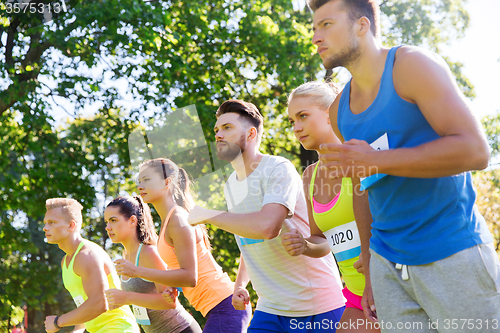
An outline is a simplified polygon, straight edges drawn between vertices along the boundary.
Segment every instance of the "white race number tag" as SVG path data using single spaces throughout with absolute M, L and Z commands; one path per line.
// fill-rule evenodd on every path
M 141 325 L 150 325 L 150 320 L 148 316 L 146 308 L 135 305 L 133 305 L 132 308 L 133 308 L 133 312 L 137 322 L 138 323 Z
M 81 306 L 84 302 L 83 296 L 79 295 L 73 298 L 73 299 L 75 303 L 77 308 Z
M 330 248 L 332 252 L 335 256 L 338 262 L 347 260 L 359 256 L 361 251 L 360 244 L 361 246 L 360 239 L 358 230 L 355 220 L 324 232 L 329 244 Z
M 372 143 L 370 145 L 375 151 L 388 150 L 389 148 L 388 137 L 387 132 L 380 137 Z M 380 179 L 386 176 L 386 174 L 384 174 L 378 173 L 380 174 L 375 174 L 368 177 L 362 178 L 360 179 L 361 183 L 361 190 L 364 190 L 368 188 Z

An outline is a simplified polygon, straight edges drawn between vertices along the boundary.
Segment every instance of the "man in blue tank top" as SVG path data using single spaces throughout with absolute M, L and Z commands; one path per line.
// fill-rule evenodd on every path
M 389 49 L 382 47 L 380 40 L 379 9 L 376 0 L 308 0 L 313 13 L 314 43 L 327 69 L 343 66 L 350 71 L 352 78 L 330 108 L 330 120 L 335 133 L 345 143 L 322 145 L 321 159 L 331 171 L 331 177 L 353 177 L 361 190 L 354 198 L 356 220 L 362 242 L 363 265 L 367 280 L 363 306 L 367 318 L 378 323 L 383 330 L 434 332 L 439 331 L 468 332 L 472 331 L 491 332 L 500 329 L 500 263 L 492 245 L 493 240 L 484 220 L 475 206 L 475 193 L 469 171 L 483 169 L 488 165 L 489 149 L 482 128 L 471 112 L 446 63 L 435 54 L 416 47 L 405 46 Z

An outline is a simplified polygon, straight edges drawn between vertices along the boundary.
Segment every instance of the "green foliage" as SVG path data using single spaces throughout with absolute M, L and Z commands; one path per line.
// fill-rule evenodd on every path
M 422 46 L 439 54 L 443 45 L 449 42 L 463 37 L 470 22 L 470 17 L 465 8 L 466 1 L 458 0 L 411 0 L 397 1 L 383 0 L 380 5 L 381 10 L 382 40 L 385 45 L 392 46 L 403 44 Z M 448 57 L 444 57 L 457 81 L 460 88 L 466 97 L 475 98 L 474 86 L 462 72 L 463 64 L 452 60 Z
M 500 259 L 500 169 L 496 169 L 477 172 L 474 175 L 474 182 L 477 192 L 477 205 L 480 212 L 484 217 L 494 240 L 493 244 Z
M 499 166 L 500 148 L 500 112 L 484 118 L 482 121 L 491 150 L 491 159 L 490 168 L 484 171 L 479 171 L 474 174 L 474 181 L 477 191 L 477 204 L 481 213 L 485 218 L 494 239 L 494 245 L 500 259 L 500 170 Z
M 381 18 L 384 42 L 390 45 L 403 44 L 421 45 L 438 53 L 440 52 L 440 46 L 454 39 L 462 38 L 469 25 L 470 17 L 465 8 L 466 1 L 456 0 L 409 0 L 397 1 L 383 0 L 380 5 L 381 11 L 384 15 Z
M 500 154 L 500 110 L 497 113 L 484 118 L 482 121 L 491 150 L 493 158 L 497 158 Z

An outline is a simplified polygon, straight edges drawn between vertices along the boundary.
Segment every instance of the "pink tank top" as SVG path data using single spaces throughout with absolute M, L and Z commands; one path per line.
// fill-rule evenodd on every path
M 183 293 L 196 310 L 201 312 L 204 317 L 209 311 L 226 298 L 233 294 L 234 284 L 229 277 L 216 262 L 202 240 L 196 244 L 198 267 L 198 281 L 196 286 L 192 288 L 186 287 L 182 288 Z M 169 269 L 178 269 L 180 268 L 174 248 L 165 242 L 165 229 L 173 212 L 178 206 L 175 206 L 170 209 L 164 222 L 161 230 L 158 242 L 158 250 L 161 257 L 168 266 Z
M 314 197 L 315 196 L 312 196 L 314 212 L 319 213 L 324 213 L 330 210 L 334 207 L 338 200 L 340 195 L 340 190 L 335 197 L 328 203 L 326 204 L 322 204 L 316 201 Z

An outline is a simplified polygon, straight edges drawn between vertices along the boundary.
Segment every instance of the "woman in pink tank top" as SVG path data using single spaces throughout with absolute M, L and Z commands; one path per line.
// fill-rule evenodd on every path
M 138 189 L 144 202 L 153 204 L 162 221 L 161 229 L 158 242 L 158 252 L 168 266 L 168 270 L 159 270 L 135 266 L 130 262 L 122 260 L 116 261 L 116 269 L 118 273 L 131 277 L 138 277 L 173 287 L 181 287 L 184 294 L 191 304 L 207 318 L 203 332 L 208 333 L 216 332 L 233 333 L 246 332 L 251 316 L 251 309 L 245 310 L 234 310 L 231 300 L 234 288 L 234 284 L 227 275 L 215 261 L 210 252 L 210 245 L 206 229 L 199 227 L 192 227 L 187 221 L 188 212 L 194 205 L 194 201 L 190 191 L 190 180 L 184 169 L 180 168 L 170 160 L 162 158 L 147 161 L 140 165 L 140 171 L 138 179 Z M 166 300 L 175 299 L 166 291 L 164 295 Z

